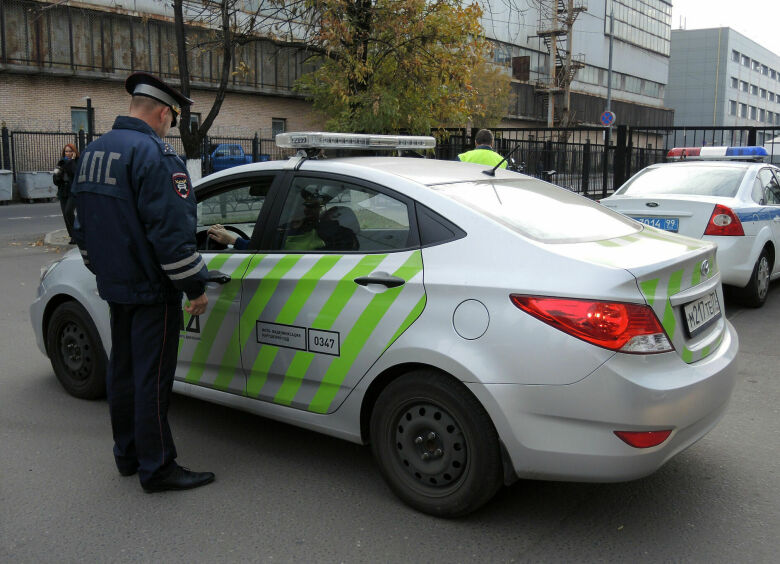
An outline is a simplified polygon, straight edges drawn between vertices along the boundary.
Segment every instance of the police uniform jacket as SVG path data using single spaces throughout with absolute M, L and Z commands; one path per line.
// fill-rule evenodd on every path
M 75 195 L 77 212 L 74 235 L 87 267 L 96 275 L 99 294 L 105 301 L 127 304 L 148 304 L 180 300 L 182 291 L 192 300 L 204 292 L 208 271 L 196 247 L 196 200 L 184 164 L 172 148 L 157 136 L 150 126 L 140 119 L 121 116 L 116 119 L 111 131 L 89 144 L 81 156 L 77 175 L 72 190 Z

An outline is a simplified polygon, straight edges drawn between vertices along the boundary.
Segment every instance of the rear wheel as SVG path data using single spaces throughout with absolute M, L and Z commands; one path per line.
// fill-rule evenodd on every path
M 422 512 L 438 516 L 453 517 L 470 513 L 490 500 L 502 484 L 503 473 L 498 437 L 492 422 L 482 406 L 460 383 L 441 373 L 431 370 L 418 370 L 409 373 L 392 382 L 378 397 L 371 419 L 370 433 L 373 453 L 390 488 L 407 504 Z
M 57 307 L 49 321 L 46 338 L 47 350 L 56 376 L 68 393 L 81 399 L 96 399 L 106 396 L 106 370 L 107 362 L 105 352 L 95 326 L 86 310 L 76 302 L 65 302 Z
M 765 303 L 769 289 L 770 275 L 772 267 L 770 263 L 769 254 L 765 247 L 761 253 L 754 267 L 750 280 L 746 286 L 736 292 L 738 299 L 745 305 L 751 307 L 760 307 Z

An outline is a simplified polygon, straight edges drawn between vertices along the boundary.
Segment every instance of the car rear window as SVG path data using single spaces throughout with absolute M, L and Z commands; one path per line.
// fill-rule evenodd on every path
M 435 190 L 528 238 L 547 243 L 565 243 L 595 241 L 625 236 L 640 231 L 636 223 L 622 215 L 565 189 L 531 178 L 495 179 L 430 186 Z
M 727 197 L 735 196 L 747 169 L 743 167 L 692 165 L 687 164 L 682 166 L 672 165 L 655 168 L 648 168 L 636 175 L 617 191 L 615 195 L 633 196 L 667 194 L 693 195 Z

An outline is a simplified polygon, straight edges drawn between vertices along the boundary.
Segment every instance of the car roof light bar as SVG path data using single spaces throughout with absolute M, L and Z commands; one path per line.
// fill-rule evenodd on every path
M 332 149 L 336 148 L 374 150 L 394 150 L 399 149 L 418 150 L 435 148 L 436 142 L 433 136 L 409 136 L 315 132 L 289 132 L 276 135 L 276 145 L 281 148 L 306 149 Z
M 671 149 L 667 154 L 667 158 L 671 160 L 740 160 L 761 161 L 769 155 L 765 147 L 755 146 L 733 147 L 719 146 L 717 147 L 679 147 Z

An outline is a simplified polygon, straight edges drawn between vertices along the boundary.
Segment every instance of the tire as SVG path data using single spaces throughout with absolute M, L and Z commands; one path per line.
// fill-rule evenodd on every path
M 46 339 L 47 350 L 56 376 L 67 392 L 75 397 L 83 399 L 98 399 L 106 396 L 106 379 L 107 361 L 105 351 L 95 326 L 86 310 L 78 303 L 71 301 L 59 305 L 53 313 L 48 324 Z
M 417 370 L 402 376 L 388 385 L 378 398 L 371 416 L 370 433 L 372 451 L 387 484 L 406 504 L 424 513 L 444 517 L 455 517 L 468 514 L 488 502 L 502 485 L 503 473 L 498 437 L 492 422 L 483 407 L 462 384 L 435 370 Z
M 743 288 L 737 290 L 736 294 L 739 301 L 749 307 L 757 308 L 763 306 L 767 298 L 772 267 L 770 263 L 769 254 L 766 248 L 764 248 L 758 258 L 755 265 L 748 284 Z

